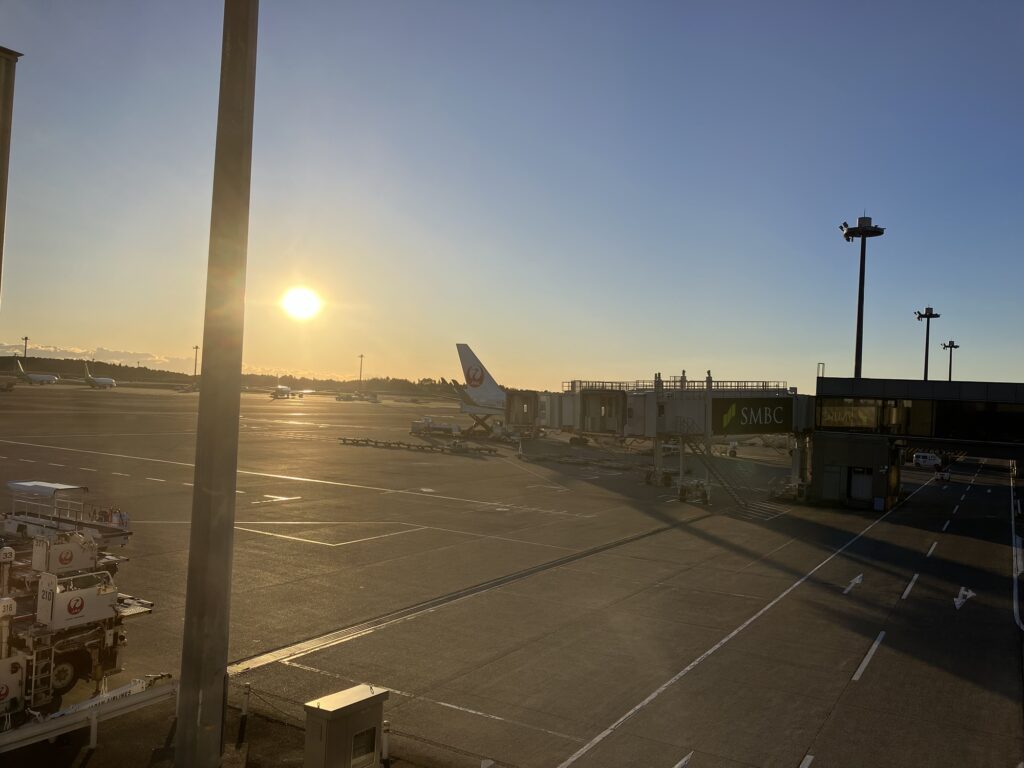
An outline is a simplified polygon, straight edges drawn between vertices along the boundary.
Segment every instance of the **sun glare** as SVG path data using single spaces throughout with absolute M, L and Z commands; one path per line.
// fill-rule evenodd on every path
M 317 314 L 322 309 L 322 299 L 313 291 L 304 287 L 293 287 L 286 292 L 280 301 L 280 305 L 287 315 L 296 320 L 308 320 Z

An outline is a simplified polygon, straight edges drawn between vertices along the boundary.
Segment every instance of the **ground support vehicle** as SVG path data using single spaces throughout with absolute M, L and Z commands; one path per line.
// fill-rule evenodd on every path
M 127 558 L 115 552 L 129 543 L 128 516 L 117 509 L 98 507 L 84 502 L 88 488 L 40 481 L 8 482 L 12 497 L 11 510 L 0 513 L 0 733 L 59 709 L 63 698 L 80 681 L 92 681 L 95 695 L 102 693 L 106 678 L 122 670 L 122 654 L 126 639 L 125 620 L 152 612 L 153 603 L 118 592 L 113 578 Z

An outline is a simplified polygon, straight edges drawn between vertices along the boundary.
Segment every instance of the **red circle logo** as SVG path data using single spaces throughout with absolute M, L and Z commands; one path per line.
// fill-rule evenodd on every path
M 0 684 L 0 701 L 6 699 L 9 694 L 9 687 L 5 684 Z
M 84 599 L 80 597 L 76 597 L 68 602 L 67 609 L 68 613 L 73 616 L 78 614 L 84 609 Z
M 467 386 L 475 388 L 480 386 L 483 382 L 484 377 L 482 368 L 476 365 L 468 367 L 465 371 Z
M 70 550 L 65 550 L 60 553 L 58 559 L 60 564 L 65 566 L 71 563 L 73 556 L 73 552 Z

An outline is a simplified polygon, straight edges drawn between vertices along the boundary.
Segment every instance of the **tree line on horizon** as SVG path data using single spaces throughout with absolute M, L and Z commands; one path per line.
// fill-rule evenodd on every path
M 64 378 L 84 378 L 84 363 L 88 362 L 91 375 L 99 377 L 110 377 L 121 383 L 134 383 L 182 385 L 192 383 L 196 378 L 189 374 L 141 366 L 71 358 L 56 358 L 14 355 L 5 369 L 8 374 L 13 374 L 17 371 L 16 360 L 21 362 L 26 371 L 34 373 L 52 373 Z M 356 380 L 321 379 L 312 377 L 280 376 L 265 374 L 242 373 L 242 383 L 244 387 L 270 389 L 280 384 L 295 389 L 332 389 L 342 392 L 357 392 L 360 388 L 360 382 Z M 451 386 L 434 379 L 424 377 L 416 381 L 402 378 L 382 377 L 363 378 L 361 390 L 366 391 L 429 395 L 451 394 Z

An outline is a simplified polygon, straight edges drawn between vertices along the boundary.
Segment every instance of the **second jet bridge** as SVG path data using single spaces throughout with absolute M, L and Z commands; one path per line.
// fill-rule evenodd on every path
M 567 399 L 573 406 L 563 409 L 563 414 L 572 414 L 571 422 L 562 425 L 577 432 L 640 438 L 654 438 L 687 435 L 707 438 L 740 435 L 802 433 L 814 427 L 812 398 L 799 395 L 784 382 L 759 380 L 749 381 L 714 380 L 710 375 L 704 380 L 688 380 L 685 375 L 664 379 L 656 375 L 655 379 L 617 382 L 574 380 L 563 385 L 563 404 Z

